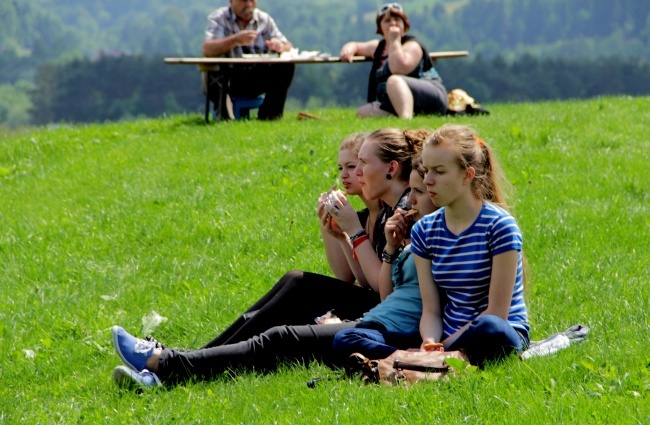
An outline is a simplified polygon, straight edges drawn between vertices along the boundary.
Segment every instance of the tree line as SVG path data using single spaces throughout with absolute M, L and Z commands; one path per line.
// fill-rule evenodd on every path
M 164 65 L 162 57 L 137 56 L 103 57 L 97 60 L 79 60 L 58 64 L 50 63 L 39 68 L 30 96 L 33 107 L 30 112 L 32 124 L 43 124 L 54 122 L 93 122 L 110 121 L 140 117 L 154 117 L 175 113 L 203 113 L 204 98 L 201 92 L 199 74 L 194 66 Z M 463 88 L 479 102 L 488 108 L 491 102 L 529 102 L 553 99 L 574 99 L 610 95 L 650 95 L 650 62 L 634 59 L 613 57 L 605 59 L 542 59 L 531 56 L 523 56 L 513 61 L 507 61 L 502 57 L 490 58 L 478 57 L 474 58 L 440 60 L 437 67 L 448 89 Z M 289 94 L 290 104 L 302 108 L 326 106 L 356 106 L 365 101 L 369 64 L 358 64 L 299 65 Z
M 453 2 L 437 0 L 417 1 L 404 2 L 411 21 L 413 34 L 425 42 L 430 50 L 468 50 L 491 58 L 502 54 L 510 58 L 529 53 L 543 57 L 601 57 L 615 54 L 650 59 L 650 2 L 634 0 L 587 0 L 577 1 L 555 0 L 476 0 Z M 32 81 L 38 65 L 51 60 L 69 60 L 81 57 L 91 58 L 102 52 L 172 56 L 199 56 L 209 12 L 227 1 L 201 0 L 113 0 L 109 2 L 74 0 L 59 2 L 52 0 L 7 0 L 0 3 L 0 83 L 14 83 L 20 80 Z M 379 1 L 373 0 L 285 0 L 260 2 L 260 7 L 273 15 L 283 31 L 295 45 L 304 50 L 317 50 L 337 54 L 344 41 L 372 39 L 375 29 L 374 18 Z
M 508 67 L 527 62 L 524 73 L 507 75 L 511 85 L 520 87 L 509 98 L 538 98 L 537 94 L 524 96 L 532 85 L 548 86 L 545 93 L 562 95 L 568 92 L 591 96 L 594 90 L 584 87 L 588 83 L 567 73 L 559 82 L 547 81 L 554 72 L 553 59 L 562 59 L 561 71 L 572 65 L 580 75 L 591 72 L 611 76 L 600 83 L 618 92 L 642 91 L 643 84 L 636 78 L 631 79 L 638 88 L 630 88 L 627 81 L 619 82 L 615 78 L 621 66 L 627 66 L 632 73 L 638 68 L 637 61 L 650 61 L 650 2 L 634 0 L 469 0 L 455 1 L 433 0 L 403 0 L 411 21 L 412 32 L 432 50 L 469 50 L 474 58 L 467 60 L 442 61 L 439 66 L 442 72 L 448 67 L 446 85 L 465 87 L 477 94 L 477 98 L 492 101 L 503 86 L 495 87 L 506 70 L 478 69 L 500 61 Z M 54 92 L 47 80 L 65 83 L 65 77 L 46 77 L 47 72 L 69 66 L 88 67 L 111 56 L 123 58 L 115 62 L 146 62 L 141 56 L 156 64 L 161 80 L 168 74 L 184 73 L 189 81 L 196 81 L 192 71 L 159 66 L 159 56 L 199 56 L 208 13 L 227 2 L 223 0 L 113 0 L 109 2 L 78 0 L 7 0 L 0 4 L 0 124 L 21 125 L 33 122 L 39 105 L 35 103 L 30 114 L 32 93 L 43 93 L 43 86 Z M 344 41 L 369 39 L 375 36 L 375 15 L 379 0 L 284 0 L 280 2 L 262 0 L 259 6 L 272 14 L 287 37 L 301 50 L 316 50 L 337 54 Z M 365 97 L 362 66 L 299 67 L 291 94 L 292 102 L 313 105 L 339 105 L 356 104 Z M 136 106 L 149 104 L 135 95 L 148 97 L 149 89 L 130 94 L 132 99 L 109 114 L 105 106 L 118 102 L 96 97 L 95 102 L 103 103 L 102 116 L 151 115 L 150 107 L 137 111 Z M 168 110 L 186 110 L 191 102 L 178 92 L 167 97 Z M 539 62 L 550 68 L 536 71 L 540 80 L 534 84 L 525 78 Z M 597 70 L 581 70 L 579 63 L 588 63 Z M 567 81 L 574 83 L 576 90 L 568 86 Z M 196 91 L 194 83 L 187 90 Z M 144 68 L 139 74 L 148 74 Z

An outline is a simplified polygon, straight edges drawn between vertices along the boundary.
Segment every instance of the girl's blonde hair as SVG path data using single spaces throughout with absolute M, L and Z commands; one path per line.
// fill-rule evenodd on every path
M 458 164 L 461 169 L 465 170 L 471 167 L 476 171 L 471 187 L 473 193 L 478 199 L 495 204 L 507 210 L 506 193 L 502 188 L 508 186 L 503 173 L 488 144 L 477 136 L 476 132 L 469 126 L 453 124 L 445 124 L 433 132 L 426 140 L 424 146 L 447 146 L 457 154 Z
M 340 145 L 339 151 L 347 150 L 351 150 L 356 157 L 358 155 L 360 148 L 362 144 L 365 140 L 368 135 L 367 133 L 353 133 L 346 137 Z

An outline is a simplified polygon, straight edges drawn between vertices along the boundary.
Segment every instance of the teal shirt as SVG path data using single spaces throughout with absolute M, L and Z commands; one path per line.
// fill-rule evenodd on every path
M 409 245 L 404 250 L 398 258 L 392 265 L 392 278 L 394 286 L 394 290 L 385 300 L 362 316 L 362 321 L 370 321 L 380 323 L 385 326 L 387 331 L 405 333 L 419 333 L 419 325 L 422 312 L 422 303 L 415 264 Z

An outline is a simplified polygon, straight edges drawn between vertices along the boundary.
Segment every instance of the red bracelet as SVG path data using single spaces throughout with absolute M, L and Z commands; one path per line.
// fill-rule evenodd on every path
M 364 242 L 368 240 L 370 240 L 369 239 L 368 235 L 364 235 L 354 240 L 354 242 L 352 244 L 353 250 L 355 249 Z
M 370 240 L 369 239 L 368 235 L 364 235 L 360 237 L 354 240 L 353 244 L 352 242 L 353 259 L 358 262 L 358 257 L 357 257 L 355 249 L 364 242 L 368 240 Z

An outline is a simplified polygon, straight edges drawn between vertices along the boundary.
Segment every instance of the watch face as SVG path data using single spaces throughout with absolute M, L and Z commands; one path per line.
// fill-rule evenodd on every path
M 385 251 L 383 251 L 382 256 L 382 261 L 386 263 L 392 263 L 393 259 L 393 257 Z

